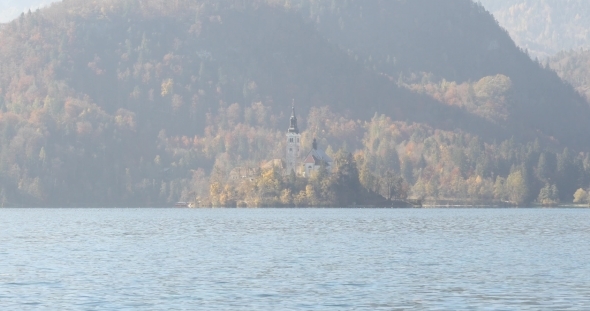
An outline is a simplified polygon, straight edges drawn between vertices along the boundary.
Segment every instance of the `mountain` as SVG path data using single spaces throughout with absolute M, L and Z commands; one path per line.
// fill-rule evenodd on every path
M 514 40 L 520 47 L 527 49 L 530 55 L 542 59 L 555 54 L 563 50 L 567 50 L 590 46 L 590 22 L 588 1 L 583 0 L 480 0 L 484 7 L 493 14 L 501 26 L 507 29 Z
M 518 48 L 483 7 L 468 0 L 366 1 L 201 1 L 69 0 L 18 18 L 0 28 L 0 168 L 1 200 L 13 205 L 159 205 L 194 195 L 193 185 L 206 189 L 205 179 L 229 171 L 232 165 L 250 164 L 282 156 L 282 133 L 293 98 L 301 115 L 306 116 L 311 131 L 314 120 L 338 120 L 341 147 L 362 148 L 365 123 L 383 115 L 417 133 L 403 132 L 417 144 L 433 135 L 444 142 L 448 133 L 461 133 L 491 146 L 514 137 L 513 143 L 526 144 L 537 140 L 547 148 L 570 148 L 577 151 L 590 150 L 588 103 L 568 84 L 563 82 L 554 72 L 533 61 Z M 507 176 L 516 157 L 497 167 Z M 372 139 L 377 153 L 381 138 Z M 434 160 L 423 161 L 416 154 L 416 165 Z M 491 170 L 484 177 L 495 178 Z

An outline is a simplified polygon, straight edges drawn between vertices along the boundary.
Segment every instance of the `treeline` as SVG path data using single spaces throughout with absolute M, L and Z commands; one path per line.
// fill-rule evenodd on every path
M 541 203 L 571 202 L 573 193 L 580 187 L 585 188 L 590 185 L 589 172 L 590 158 L 588 154 L 574 154 L 567 148 L 560 152 L 554 152 L 543 149 L 538 142 L 523 144 L 510 140 L 491 144 L 483 143 L 479 138 L 464 134 L 438 131 L 424 128 L 422 135 L 417 135 L 415 130 L 408 141 L 398 140 L 396 149 L 390 148 L 394 163 L 396 163 L 396 155 L 403 154 L 400 158 L 400 173 L 411 187 L 411 196 L 432 199 L 461 199 L 469 201 L 507 201 L 517 204 L 536 202 Z M 384 162 L 381 167 L 377 166 L 372 172 L 382 180 L 384 176 L 378 174 L 386 169 Z M 379 153 L 374 149 L 367 149 L 368 154 Z M 548 195 L 546 188 L 553 189 Z
M 543 204 L 565 203 L 572 202 L 574 192 L 579 188 L 587 188 L 590 184 L 590 155 L 586 153 L 574 154 L 567 148 L 560 152 L 554 152 L 542 148 L 538 141 L 524 144 L 516 142 L 512 139 L 497 143 L 484 143 L 478 138 L 465 133 L 445 132 L 419 126 L 408 131 L 407 125 L 392 122 L 385 116 L 374 118 L 368 125 L 364 140 L 364 149 L 358 152 L 367 160 L 361 168 L 361 175 L 365 170 L 377 181 L 372 188 L 384 194 L 388 171 L 401 176 L 410 189 L 410 197 L 434 200 L 455 200 L 469 202 L 509 202 L 515 204 L 523 204 L 535 202 Z M 371 184 L 365 180 L 364 185 Z

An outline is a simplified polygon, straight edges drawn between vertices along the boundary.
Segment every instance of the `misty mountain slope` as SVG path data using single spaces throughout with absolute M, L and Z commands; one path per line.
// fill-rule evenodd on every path
M 486 76 L 505 74 L 512 80 L 509 123 L 499 125 L 516 133 L 527 133 L 527 137 L 541 134 L 567 144 L 589 140 L 578 135 L 586 130 L 585 119 L 590 113 L 583 99 L 556 76 L 528 59 L 482 7 L 466 0 L 456 0 L 442 3 L 422 1 L 349 1 L 338 6 L 329 1 L 297 2 L 289 9 L 279 6 L 269 7 L 262 1 L 244 6 L 243 2 L 210 3 L 179 3 L 163 7 L 132 1 L 101 2 L 94 4 L 71 1 L 48 11 L 59 12 L 62 7 L 71 7 L 70 13 L 58 18 L 71 21 L 70 39 L 63 36 L 69 29 L 64 28 L 52 34 L 63 49 L 60 53 L 69 60 L 55 66 L 57 76 L 110 112 L 126 107 L 135 112 L 139 102 L 148 106 L 136 113 L 156 115 L 151 109 L 156 109 L 159 122 L 173 128 L 190 121 L 203 125 L 204 115 L 195 112 L 199 104 L 202 111 L 215 110 L 219 99 L 228 103 L 260 100 L 269 97 L 285 106 L 295 97 L 305 110 L 311 106 L 341 105 L 341 109 L 361 113 L 365 119 L 376 112 L 389 113 L 399 120 L 436 122 L 439 113 L 429 113 L 431 109 L 412 106 L 424 102 L 437 106 L 433 101 L 418 98 L 379 78 L 374 74 L 386 74 L 394 80 L 414 72 L 428 72 L 450 81 L 478 80 Z M 469 116 L 458 118 L 450 116 L 444 123 L 464 128 L 464 120 L 472 124 Z M 161 96 L 162 86 L 166 80 L 175 92 Z M 290 9 L 302 14 L 313 26 L 292 14 Z M 442 107 L 451 115 L 462 112 Z M 360 103 L 369 103 L 368 108 L 358 109 Z M 366 67 L 362 71 L 351 59 Z M 483 136 L 495 136 L 496 129 Z
M 560 51 L 590 46 L 590 7 L 586 0 L 481 0 L 482 4 L 492 13 L 502 26 L 508 30 L 518 45 L 528 50 L 532 57 L 546 58 Z
M 458 0 L 448 1 L 443 5 L 431 1 L 419 0 L 417 1 L 347 1 L 347 5 L 331 8 L 328 1 L 302 2 L 301 6 L 310 6 L 310 19 L 315 21 L 319 30 L 334 42 L 358 56 L 370 66 L 391 74 L 426 71 L 453 81 L 463 81 L 476 79 L 511 69 L 514 64 L 526 64 L 508 34 L 499 28 L 491 15 L 480 6 L 468 0 Z M 323 7 L 313 8 L 323 3 Z
M 487 76 L 502 74 L 510 77 L 512 85 L 509 103 L 510 114 L 507 126 L 515 133 L 527 132 L 552 137 L 563 143 L 589 145 L 590 141 L 581 133 L 587 132 L 586 121 L 590 115 L 587 102 L 553 72 L 530 60 L 528 56 L 514 44 L 507 32 L 497 25 L 493 17 L 482 6 L 467 0 L 455 0 L 442 3 L 428 0 L 410 1 L 347 1 L 345 5 L 335 6 L 329 1 L 301 1 L 297 2 L 301 13 L 312 21 L 325 36 L 359 59 L 367 67 L 395 78 L 414 72 L 427 72 L 447 81 L 475 81 Z
M 202 133 L 207 112 L 215 112 L 220 100 L 227 103 L 245 103 L 272 98 L 276 113 L 287 111 L 292 99 L 296 99 L 301 111 L 305 113 L 310 107 L 328 105 L 367 120 L 376 113 L 387 113 L 400 120 L 432 123 L 449 129 L 462 128 L 484 134 L 482 128 L 499 130 L 487 132 L 487 137 L 502 138 L 498 126 L 485 127 L 486 121 L 455 108 L 443 105 L 425 96 L 417 95 L 399 87 L 386 78 L 364 68 L 327 40 L 296 14 L 279 9 L 263 6 L 258 8 L 218 9 L 214 15 L 200 16 L 196 22 L 193 17 L 171 18 L 166 15 L 142 16 L 130 9 L 126 17 L 115 14 L 104 19 L 100 14 L 88 16 L 75 27 L 70 39 L 61 35 L 65 30 L 53 32 L 54 39 L 64 51 L 43 50 L 45 58 L 55 59 L 52 64 L 57 79 L 63 81 L 77 93 L 86 95 L 108 113 L 112 114 L 124 107 L 137 115 L 139 129 L 156 133 L 164 127 L 169 133 L 189 135 Z

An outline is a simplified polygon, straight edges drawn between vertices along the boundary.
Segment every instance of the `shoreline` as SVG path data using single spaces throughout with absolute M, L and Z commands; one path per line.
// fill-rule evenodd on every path
M 333 207 L 319 206 L 293 207 L 195 207 L 191 209 L 270 209 L 493 209 L 564 209 L 590 209 L 590 206 L 586 205 L 569 205 L 549 206 L 533 205 L 529 206 L 525 205 L 521 206 L 510 206 L 488 205 L 429 205 L 421 207 L 386 207 L 364 206 Z
M 361 205 L 339 206 L 261 206 L 257 207 L 235 206 L 202 206 L 190 207 L 193 208 L 208 208 L 213 209 L 217 208 L 232 209 L 263 209 L 267 208 L 280 209 L 305 209 L 309 208 L 311 209 L 315 208 L 326 209 L 431 209 L 460 208 L 464 209 L 473 208 L 490 208 L 515 209 L 519 208 L 536 209 L 547 209 L 570 208 L 582 209 L 586 208 L 590 208 L 590 205 L 586 204 L 572 204 L 544 205 L 538 204 L 516 205 L 488 204 L 424 204 L 421 206 L 383 206 Z

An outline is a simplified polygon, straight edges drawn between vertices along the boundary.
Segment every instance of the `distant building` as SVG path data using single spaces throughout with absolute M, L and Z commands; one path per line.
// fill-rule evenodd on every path
M 292 170 L 297 173 L 297 169 L 300 152 L 300 143 L 301 135 L 298 128 L 297 123 L 297 119 L 295 115 L 295 110 L 293 105 L 292 110 L 292 114 L 290 120 L 290 126 L 287 132 L 286 137 L 287 138 L 285 163 L 286 165 L 286 174 L 290 174 Z
M 259 168 L 243 167 L 235 167 L 229 174 L 229 181 L 235 181 L 248 180 L 252 181 L 259 176 L 262 171 L 266 171 L 272 169 L 277 169 L 287 176 L 293 172 L 297 175 L 307 177 L 311 176 L 312 172 L 317 171 L 324 165 L 329 173 L 332 171 L 333 161 L 322 149 L 318 148 L 317 140 L 314 137 L 311 150 L 301 158 L 301 135 L 299 131 L 294 107 L 293 105 L 290 120 L 290 124 L 286 134 L 286 150 L 285 159 L 273 159 L 262 164 Z
M 309 177 L 313 171 L 316 171 L 320 169 L 323 164 L 330 173 L 333 165 L 333 160 L 321 149 L 318 148 L 316 139 L 314 137 L 312 148 L 303 159 L 303 172 L 304 176 Z
M 294 105 L 292 109 L 292 114 L 290 118 L 290 125 L 286 135 L 287 141 L 286 147 L 285 168 L 285 174 L 290 174 L 292 171 L 305 177 L 309 177 L 313 171 L 318 171 L 323 164 L 329 172 L 331 170 L 334 161 L 322 150 L 318 148 L 316 139 L 314 138 L 311 150 L 301 159 L 300 155 L 301 135 L 299 131 L 295 114 Z

